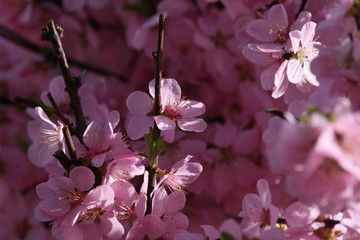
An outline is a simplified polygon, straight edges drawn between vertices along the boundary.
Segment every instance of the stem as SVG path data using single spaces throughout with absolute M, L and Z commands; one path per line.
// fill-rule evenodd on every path
M 2 25 L 0 25 L 0 36 L 12 43 L 18 46 L 28 50 L 34 53 L 41 55 L 46 59 L 57 59 L 51 53 L 51 49 L 39 46 L 23 37 L 15 32 L 9 29 Z M 76 60 L 70 57 L 68 57 L 69 64 L 82 69 L 87 69 L 95 73 L 107 76 L 113 76 L 125 83 L 129 80 L 124 76 L 118 73 L 115 73 L 109 70 L 105 69 L 86 63 Z
M 64 51 L 62 45 L 60 38 L 63 34 L 63 30 L 59 26 L 55 26 L 54 21 L 50 20 L 48 24 L 43 29 L 42 35 L 41 39 L 47 41 L 51 43 L 55 52 L 66 86 L 66 90 L 69 96 L 71 104 L 70 105 L 73 111 L 76 123 L 76 127 L 77 135 L 82 142 L 82 136 L 85 130 L 87 125 L 85 119 L 82 107 L 80 101 L 80 97 L 78 91 L 82 84 L 80 77 L 74 77 L 70 71 L 66 56 Z
M 51 93 L 49 92 L 47 95 L 48 98 L 54 110 L 54 112 L 63 123 L 71 128 L 71 124 L 69 120 L 63 115 L 60 109 L 56 103 Z
M 155 62 L 155 95 L 154 112 L 154 116 L 160 115 L 161 111 L 161 96 L 160 92 L 162 83 L 161 84 L 162 78 L 162 66 L 161 61 L 163 52 L 164 26 L 165 16 L 162 12 L 159 17 L 159 24 L 158 35 L 157 50 L 153 54 L 153 58 Z M 151 214 L 152 210 L 152 202 L 153 198 L 152 193 L 155 187 L 156 183 L 156 174 L 157 176 L 156 170 L 158 166 L 158 155 L 153 158 L 150 158 L 149 161 L 150 164 L 148 169 L 149 173 L 148 183 L 147 202 L 146 214 Z M 155 137 L 151 139 L 153 144 L 157 144 L 157 139 L 161 137 L 160 135 L 160 131 L 155 124 L 154 134 L 150 133 L 150 135 L 155 136 Z
M 296 19 L 297 19 L 302 11 L 304 11 L 307 0 L 302 0 L 301 5 L 297 14 L 296 15 Z
M 64 168 L 68 174 L 70 172 L 71 168 L 72 165 L 70 160 L 66 155 L 61 149 L 57 150 L 53 155 L 57 160 L 58 158 L 58 160 Z
M 159 17 L 159 24 L 158 41 L 157 50 L 152 54 L 155 62 L 155 68 L 156 66 L 155 73 L 155 98 L 154 115 L 160 115 L 161 111 L 161 98 L 160 94 L 162 75 L 162 65 L 161 61 L 163 52 L 164 30 L 164 26 L 165 16 L 162 12 Z

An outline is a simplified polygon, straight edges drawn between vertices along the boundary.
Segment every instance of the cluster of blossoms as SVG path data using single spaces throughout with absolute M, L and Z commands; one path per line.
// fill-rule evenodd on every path
M 360 96 L 360 2 L 356 0 L 259 0 L 164 0 L 154 1 L 132 0 L 58 0 L 24 1 L 0 0 L 0 240 L 18 239 L 37 240 L 89 240 L 110 239 L 143 240 L 360 240 Z M 62 60 L 61 54 L 53 54 L 49 40 L 44 34 L 50 18 L 60 26 L 55 29 L 60 36 L 71 70 L 70 76 L 52 60 Z M 163 52 L 155 49 L 160 40 L 158 22 L 163 13 L 166 17 Z M 154 61 L 159 61 L 164 77 L 155 70 Z

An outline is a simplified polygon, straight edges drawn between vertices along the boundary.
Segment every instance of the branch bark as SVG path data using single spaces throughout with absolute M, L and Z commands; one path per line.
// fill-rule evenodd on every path
M 70 106 L 72 109 L 75 118 L 76 124 L 76 135 L 82 142 L 82 136 L 85 131 L 87 126 L 84 115 L 82 107 L 80 101 L 80 97 L 78 91 L 82 84 L 81 79 L 78 77 L 73 76 L 70 70 L 66 56 L 62 46 L 61 38 L 63 34 L 63 30 L 60 26 L 55 26 L 54 20 L 50 20 L 48 24 L 43 28 L 41 39 L 45 41 L 49 41 L 52 45 L 62 73 L 70 100 Z
M 162 83 L 162 65 L 161 61 L 163 52 L 164 28 L 165 15 L 162 12 L 159 17 L 158 38 L 157 46 L 157 50 L 153 53 L 153 57 L 155 64 L 155 95 L 154 112 L 154 116 L 160 115 L 161 111 L 161 96 L 160 92 Z M 148 184 L 147 201 L 147 205 L 146 214 L 151 214 L 152 210 L 152 196 L 151 194 L 155 187 L 157 174 L 156 171 L 158 167 L 158 156 L 156 156 L 155 159 L 149 159 L 149 166 L 148 170 L 149 172 Z M 154 129 L 156 137 L 152 141 L 157 142 L 156 138 L 160 138 L 160 132 L 155 123 L 155 129 Z

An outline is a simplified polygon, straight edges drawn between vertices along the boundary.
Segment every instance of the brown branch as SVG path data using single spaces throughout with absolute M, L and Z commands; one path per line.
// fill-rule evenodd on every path
M 71 124 L 69 120 L 63 115 L 60 109 L 54 99 L 50 91 L 47 95 L 48 98 L 53 108 L 54 112 L 63 123 L 71 128 Z
M 63 34 L 63 29 L 58 26 L 55 26 L 54 21 L 50 20 L 48 24 L 43 28 L 41 39 L 45 41 L 49 41 L 52 45 L 60 67 L 66 86 L 66 90 L 69 96 L 71 104 L 70 105 L 73 111 L 76 123 L 77 136 L 80 137 L 80 141 L 82 141 L 82 136 L 85 130 L 87 125 L 85 119 L 82 107 L 80 101 L 80 97 L 78 91 L 82 84 L 80 78 L 73 76 L 70 70 L 65 53 L 63 49 L 62 44 L 60 39 Z
M 158 41 L 157 50 L 152 54 L 155 62 L 155 68 L 156 66 L 155 73 L 155 98 L 154 115 L 160 115 L 161 111 L 161 100 L 160 91 L 162 83 L 162 62 L 161 62 L 163 51 L 164 31 L 164 26 L 165 16 L 162 12 L 159 17 L 159 22 Z
M 44 56 L 45 60 L 52 59 L 56 60 L 56 57 L 53 56 L 51 49 L 44 47 L 39 46 L 6 27 L 0 24 L 0 36 L 12 43 L 18 46 L 28 50 L 32 52 Z M 113 72 L 109 70 L 98 67 L 91 64 L 86 63 L 82 62 L 68 56 L 68 62 L 73 66 L 77 67 L 81 69 L 86 69 L 95 73 L 107 76 L 113 76 L 125 83 L 129 81 L 125 76 L 118 73 Z
M 161 61 L 163 52 L 164 26 L 165 16 L 162 12 L 159 17 L 158 38 L 157 46 L 157 50 L 153 54 L 153 58 L 155 62 L 155 96 L 154 111 L 154 115 L 160 115 L 161 111 L 161 96 L 160 92 L 162 83 L 162 66 Z M 149 159 L 149 165 L 148 169 L 149 173 L 148 183 L 147 202 L 146 214 L 151 214 L 152 210 L 152 204 L 153 196 L 151 194 L 155 187 L 156 183 L 156 179 L 157 175 L 156 170 L 158 167 L 158 156 L 156 156 L 155 159 Z M 160 137 L 160 132 L 155 123 L 156 138 Z M 151 139 L 155 142 L 156 142 L 156 139 Z
M 307 0 L 302 0 L 301 3 L 300 7 L 297 14 L 296 15 L 296 19 L 297 19 L 302 11 L 304 11 L 306 4 Z
M 53 155 L 60 163 L 64 168 L 68 174 L 70 172 L 72 165 L 70 160 L 66 155 L 66 154 L 60 149 L 56 151 Z

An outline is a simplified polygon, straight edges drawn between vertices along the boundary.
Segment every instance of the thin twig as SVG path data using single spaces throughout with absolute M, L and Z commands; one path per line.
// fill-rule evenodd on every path
M 63 29 L 58 26 L 55 26 L 54 21 L 50 20 L 48 24 L 43 28 L 42 36 L 42 40 L 49 41 L 52 45 L 56 55 L 65 83 L 66 87 L 70 100 L 71 104 L 70 105 L 73 111 L 76 123 L 76 129 L 78 138 L 82 141 L 82 136 L 85 130 L 87 125 L 85 119 L 82 107 L 80 101 L 80 97 L 78 91 L 82 84 L 80 78 L 73 76 L 70 70 L 65 53 L 63 49 L 62 44 L 60 38 L 63 33 Z
M 0 36 L 12 43 L 18 46 L 28 50 L 32 52 L 43 56 L 45 60 L 53 59 L 56 60 L 52 53 L 52 50 L 49 48 L 39 46 L 25 38 L 8 28 L 0 24 Z M 68 61 L 70 65 L 77 67 L 81 69 L 86 69 L 95 73 L 107 76 L 113 76 L 121 81 L 125 83 L 129 81 L 124 75 L 110 71 L 111 70 L 101 68 L 97 66 L 79 61 L 73 58 L 68 57 Z
M 62 130 L 63 130 L 63 133 L 65 141 L 70 157 L 71 162 L 74 164 L 76 164 L 78 160 L 77 161 L 77 157 L 75 147 L 70 133 L 69 128 L 67 125 L 65 125 Z
M 302 11 L 304 11 L 306 4 L 307 0 L 302 0 L 301 3 L 301 5 L 297 14 L 296 15 L 296 19 L 297 19 Z
M 156 68 L 155 71 L 155 98 L 154 115 L 160 115 L 161 111 L 161 99 L 160 92 L 162 81 L 162 62 L 161 62 L 163 51 L 164 31 L 164 26 L 165 16 L 162 12 L 159 17 L 159 24 L 158 41 L 157 50 L 152 54 L 154 59 Z
M 71 130 L 71 124 L 69 120 L 63 115 L 60 109 L 54 99 L 50 91 L 47 95 L 48 98 L 54 110 L 54 112 L 61 121 L 66 125 L 70 127 Z
M 162 83 L 162 67 L 161 60 L 163 52 L 164 28 L 165 15 L 162 12 L 159 17 L 159 24 L 157 50 L 153 54 L 153 58 L 155 62 L 155 96 L 154 111 L 154 115 L 160 115 L 161 111 L 161 96 L 160 91 Z M 158 163 L 158 156 L 156 156 L 155 159 L 150 159 L 150 164 L 148 168 L 149 174 L 148 188 L 147 197 L 147 205 L 146 214 L 150 214 L 152 211 L 152 198 L 153 198 L 151 194 L 155 187 L 156 183 L 156 175 L 157 175 L 156 171 Z M 155 131 L 157 132 L 156 136 L 160 137 L 160 131 L 155 124 Z

